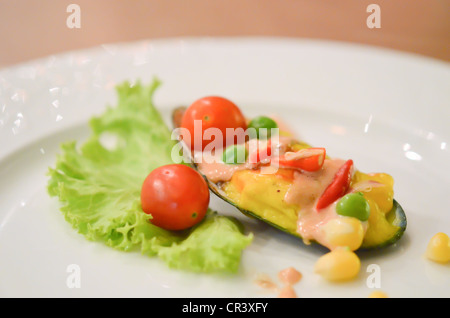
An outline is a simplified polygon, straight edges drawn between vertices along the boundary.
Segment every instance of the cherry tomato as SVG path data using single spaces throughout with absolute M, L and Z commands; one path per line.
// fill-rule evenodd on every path
M 209 190 L 206 182 L 202 176 L 192 168 L 188 166 L 180 164 L 170 164 L 158 168 L 152 171 L 147 177 L 142 185 L 141 196 L 141 204 L 144 212 L 152 215 L 151 223 L 168 230 L 182 230 L 191 227 L 199 222 L 204 218 L 208 208 L 210 197 Z
M 220 144 L 224 148 L 235 143 L 235 135 L 226 134 L 226 129 L 231 128 L 235 129 L 242 128 L 242 137 L 247 127 L 245 118 L 238 107 L 234 103 L 227 99 L 216 96 L 210 96 L 199 99 L 189 106 L 183 116 L 180 127 L 188 130 L 190 134 L 190 139 L 185 137 L 184 142 L 193 150 L 203 150 L 209 143 L 214 141 L 216 137 L 212 137 L 211 140 L 204 138 L 204 133 L 207 128 L 217 128 L 221 134 L 222 140 L 214 142 Z M 201 120 L 202 125 L 201 136 L 196 138 L 199 138 L 199 141 L 196 145 L 195 141 L 194 134 L 199 132 L 194 131 L 194 120 Z

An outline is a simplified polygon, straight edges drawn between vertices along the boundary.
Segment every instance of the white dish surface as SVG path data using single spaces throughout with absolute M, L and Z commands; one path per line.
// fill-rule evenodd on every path
M 0 70 L 0 297 L 277 297 L 253 282 L 259 274 L 268 274 L 276 283 L 279 270 L 293 266 L 304 275 L 294 287 L 299 297 L 366 297 L 373 291 L 368 284 L 371 272 L 365 271 L 371 263 L 379 265 L 382 290 L 392 297 L 450 297 L 449 265 L 441 265 L 426 260 L 423 255 L 430 238 L 437 232 L 450 233 L 449 194 L 450 182 L 449 127 L 450 109 L 450 66 L 446 63 L 407 54 L 361 46 L 330 42 L 263 38 L 182 38 L 111 45 L 59 55 Z M 88 119 L 104 111 L 106 105 L 116 105 L 114 86 L 125 80 L 149 83 L 154 75 L 164 83 L 156 93 L 154 102 L 169 123 L 171 109 L 207 95 L 222 95 L 236 102 L 247 116 L 277 113 L 304 139 L 315 146 L 324 146 L 332 157 L 353 158 L 357 168 L 366 172 L 387 172 L 394 177 L 396 198 L 407 214 L 408 224 L 406 234 L 397 244 L 381 251 L 361 254 L 362 270 L 356 281 L 340 284 L 330 284 L 313 272 L 314 262 L 326 251 L 320 247 L 307 246 L 297 239 L 244 216 L 218 198 L 212 197 L 211 207 L 221 213 L 238 217 L 255 236 L 253 243 L 243 252 L 240 271 L 236 274 L 197 274 L 169 269 L 161 260 L 132 252 L 120 252 L 96 242 L 90 242 L 71 228 L 59 211 L 59 203 L 46 192 L 47 168 L 54 165 L 60 143 L 70 140 L 83 141 L 89 134 Z M 66 282 L 70 274 L 66 271 L 70 264 L 77 264 L 81 271 L 81 288 L 69 288 Z

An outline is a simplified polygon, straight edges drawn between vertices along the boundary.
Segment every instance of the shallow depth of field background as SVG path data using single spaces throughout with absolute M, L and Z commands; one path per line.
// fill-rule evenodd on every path
M 321 39 L 366 44 L 410 52 L 443 60 L 450 61 L 450 0 L 444 0 L 225 0 L 69 0 L 0 0 L 0 36 L 2 47 L 0 51 L 0 67 L 4 67 L 41 57 L 77 49 L 81 49 L 108 43 L 126 42 L 146 39 L 191 36 L 272 36 Z M 366 12 L 369 4 L 377 4 L 381 9 L 381 28 L 368 29 L 366 21 L 370 13 Z M 80 18 L 81 28 L 67 28 L 66 21 L 68 16 L 67 7 L 73 3 L 79 5 L 81 12 Z

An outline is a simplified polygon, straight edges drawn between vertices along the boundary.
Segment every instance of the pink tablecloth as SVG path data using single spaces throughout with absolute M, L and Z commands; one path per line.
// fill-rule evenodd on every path
M 397 49 L 450 61 L 450 1 L 446 0 L 228 0 L 114 0 L 41 0 L 37 1 L 23 0 L 0 0 L 0 37 L 1 41 L 0 60 L 0 67 L 6 66 L 35 58 L 70 50 L 90 47 L 105 43 L 141 40 L 141 39 L 180 36 L 272 36 L 300 37 L 326 39 L 361 43 Z M 67 8 L 71 2 L 80 6 L 80 28 L 68 28 L 67 19 L 75 11 L 67 12 Z M 368 28 L 367 19 L 374 11 L 367 12 L 369 4 L 377 4 L 380 9 L 380 28 Z

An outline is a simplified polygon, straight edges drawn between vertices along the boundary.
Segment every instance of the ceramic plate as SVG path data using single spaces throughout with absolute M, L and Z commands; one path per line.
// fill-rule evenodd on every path
M 450 132 L 450 65 L 443 62 L 413 55 L 363 46 L 318 41 L 268 38 L 178 38 L 111 45 L 49 57 L 0 70 L 0 297 L 277 297 L 274 293 L 255 284 L 256 276 L 267 275 L 276 283 L 279 270 L 292 266 L 303 274 L 303 279 L 294 287 L 299 297 L 366 297 L 376 288 L 392 297 L 450 297 L 450 266 L 430 262 L 423 257 L 429 239 L 437 232 L 450 233 L 450 156 L 449 152 Z M 358 169 L 367 172 L 387 172 L 395 178 L 395 197 L 407 213 L 408 227 L 405 235 L 397 244 L 381 251 L 361 254 L 362 268 L 357 280 L 341 284 L 329 284 L 313 272 L 314 263 L 325 249 L 305 245 L 299 240 L 246 217 L 217 198 L 212 198 L 211 207 L 222 213 L 238 217 L 255 236 L 253 243 L 243 252 L 240 270 L 236 275 L 198 274 L 168 269 L 162 261 L 131 252 L 125 253 L 85 239 L 64 220 L 56 199 L 48 197 L 46 189 L 48 167 L 53 166 L 61 142 L 72 140 L 83 141 L 89 133 L 88 120 L 116 103 L 115 85 L 125 80 L 149 83 L 155 75 L 164 83 L 156 93 L 154 102 L 168 121 L 171 108 L 187 104 L 204 95 L 222 95 L 236 102 L 247 116 L 275 113 L 286 121 L 300 137 L 314 145 L 326 147 L 331 156 L 353 159 Z M 72 266 L 79 268 L 80 284 L 74 288 L 68 282 Z M 378 285 L 373 284 L 374 267 L 379 271 Z

